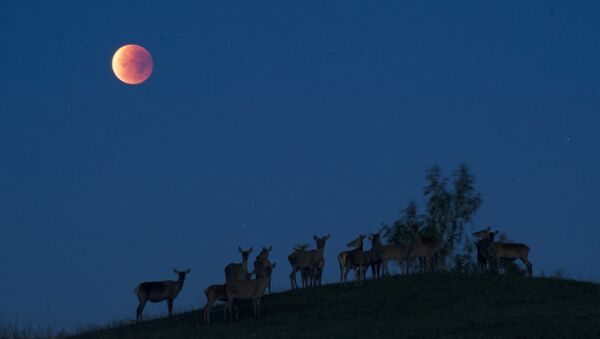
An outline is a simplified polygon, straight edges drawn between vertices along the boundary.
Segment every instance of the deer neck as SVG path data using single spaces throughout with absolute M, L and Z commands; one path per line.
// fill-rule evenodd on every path
M 176 293 L 179 293 L 183 287 L 184 283 L 184 279 L 178 279 L 176 282 Z
M 246 258 L 242 260 L 241 270 L 243 274 L 247 274 L 248 272 L 247 265 L 248 267 L 248 259 Z

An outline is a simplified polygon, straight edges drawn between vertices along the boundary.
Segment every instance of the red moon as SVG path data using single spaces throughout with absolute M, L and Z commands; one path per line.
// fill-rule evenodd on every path
M 133 44 L 129 44 L 121 47 L 116 51 L 112 59 L 112 67 L 114 73 L 118 79 L 127 84 L 134 85 L 139 84 L 147 80 L 151 75 L 153 68 L 153 61 L 149 52 L 144 47 Z

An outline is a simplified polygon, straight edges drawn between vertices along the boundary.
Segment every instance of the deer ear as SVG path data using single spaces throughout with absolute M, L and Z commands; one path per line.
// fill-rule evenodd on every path
M 248 251 L 248 253 L 252 252 L 253 248 L 254 247 L 250 247 Z
M 191 268 L 189 268 L 185 271 L 187 275 L 189 273 L 191 272 Z
M 243 253 L 243 251 L 241 247 L 239 245 L 238 247 L 238 251 L 241 253 Z
M 267 252 L 268 250 L 269 252 L 272 250 L 272 246 L 270 246 L 267 248 Z
M 330 236 L 328 233 L 325 237 L 325 239 L 329 239 L 330 237 Z
M 179 271 L 177 269 L 173 268 L 173 270 L 175 274 L 179 274 Z

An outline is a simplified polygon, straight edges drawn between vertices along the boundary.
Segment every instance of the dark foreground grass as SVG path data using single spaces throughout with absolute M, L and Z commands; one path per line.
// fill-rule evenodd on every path
M 367 281 L 363 287 L 333 285 L 266 295 L 262 301 L 263 320 L 253 320 L 251 305 L 246 302 L 241 309 L 241 320 L 224 324 L 222 307 L 213 307 L 213 324 L 203 324 L 201 310 L 181 314 L 171 319 L 165 318 L 148 321 L 138 325 L 130 324 L 79 334 L 73 338 L 410 338 L 555 338 L 600 338 L 600 284 L 544 278 L 530 279 L 512 276 L 494 276 L 451 274 L 428 274 L 392 277 L 376 281 Z

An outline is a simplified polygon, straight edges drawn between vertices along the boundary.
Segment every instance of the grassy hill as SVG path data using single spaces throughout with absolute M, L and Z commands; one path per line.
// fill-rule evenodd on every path
M 130 324 L 79 334 L 73 338 L 357 338 L 442 337 L 449 338 L 518 337 L 525 338 L 546 337 L 583 338 L 600 337 L 600 284 L 545 278 L 530 279 L 514 276 L 495 276 L 452 274 L 397 276 L 375 281 L 367 281 L 363 287 L 333 285 L 272 294 L 263 298 L 263 319 L 256 321 L 252 316 L 251 304 L 245 303 L 241 309 L 241 320 L 224 324 L 222 307 L 213 307 L 212 324 L 203 324 L 201 310 L 181 314 L 171 319 L 165 318 L 148 321 L 138 325 Z

